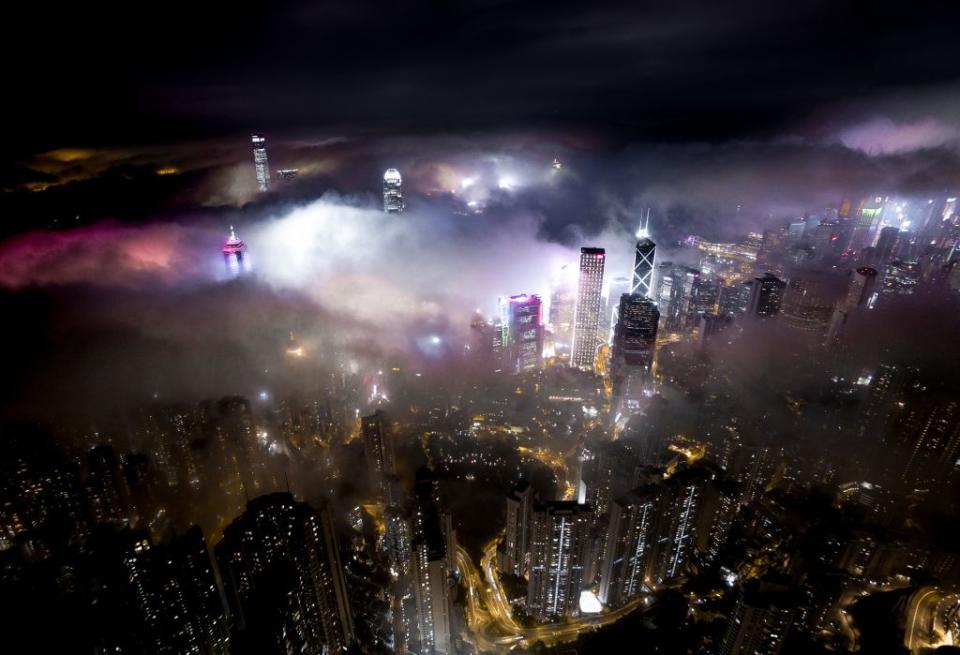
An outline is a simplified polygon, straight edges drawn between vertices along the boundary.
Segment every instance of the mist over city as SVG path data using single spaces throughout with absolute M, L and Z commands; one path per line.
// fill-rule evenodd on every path
M 960 652 L 960 86 L 957 8 L 949 5 L 707 3 L 570 5 L 469 0 L 450 3 L 253 3 L 227 8 L 187 5 L 10 7 L 5 147 L 0 157 L 0 292 L 5 366 L 0 381 L 0 620 L 10 653 L 482 655 L 492 653 L 672 653 L 696 655 L 945 654 Z

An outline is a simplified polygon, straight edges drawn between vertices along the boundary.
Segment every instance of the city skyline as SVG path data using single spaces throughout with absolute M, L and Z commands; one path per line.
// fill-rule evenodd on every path
M 161 7 L 55 6 L 9 8 L 7 133 L 0 157 L 0 302 L 6 337 L 0 389 L 0 607 L 6 651 L 90 655 L 582 655 L 635 652 L 686 655 L 947 655 L 960 652 L 960 167 L 958 6 L 686 1 L 660 6 L 611 0 L 587 5 L 475 0 L 439 4 L 297 3 L 280 0 L 221 9 L 174 2 Z

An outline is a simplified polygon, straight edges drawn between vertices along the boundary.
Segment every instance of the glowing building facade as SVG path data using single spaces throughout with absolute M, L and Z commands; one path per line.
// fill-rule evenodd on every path
M 536 294 L 522 294 L 500 299 L 500 320 L 502 334 L 501 343 L 506 358 L 505 367 L 509 371 L 518 373 L 537 369 L 540 365 L 543 351 L 544 331 L 542 320 L 542 299 Z
M 224 258 L 224 262 L 228 273 L 235 275 L 245 270 L 246 266 L 244 259 L 246 249 L 246 245 L 243 241 L 239 239 L 233 226 L 230 226 L 230 232 L 228 237 L 224 242 L 221 249 Z
M 527 602 L 528 613 L 540 622 L 579 616 L 579 599 L 583 577 L 587 543 L 592 513 L 589 507 L 570 501 L 554 501 L 535 508 L 533 517 Z
M 652 298 L 654 287 L 654 273 L 656 250 L 656 245 L 649 237 L 649 212 L 645 223 L 638 231 L 631 289 L 631 293 L 640 295 L 645 298 Z
M 660 503 L 661 487 L 652 484 L 631 492 L 627 495 L 612 501 L 610 508 L 606 547 L 603 558 L 599 599 L 603 604 L 613 607 L 620 607 L 641 593 L 647 572 L 657 541 L 655 530 Z
M 402 180 L 400 172 L 394 168 L 390 168 L 385 171 L 383 179 L 383 210 L 387 213 L 401 213 L 404 209 L 404 205 L 402 191 Z
M 255 167 L 258 186 L 260 192 L 265 192 L 269 191 L 270 183 L 270 178 L 266 147 L 266 142 L 264 137 L 260 135 L 252 135 L 252 141 Z
M 593 370 L 598 338 L 598 333 L 601 311 L 601 297 L 605 260 L 605 251 L 601 248 L 581 248 L 579 282 L 575 318 L 574 340 L 571 365 L 581 369 Z

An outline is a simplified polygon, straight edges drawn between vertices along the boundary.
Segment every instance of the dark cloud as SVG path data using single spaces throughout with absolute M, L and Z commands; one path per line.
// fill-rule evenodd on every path
M 644 140 L 717 140 L 774 133 L 820 111 L 956 83 L 957 42 L 954 33 L 958 9 L 953 3 L 924 3 L 906 8 L 874 2 L 833 3 L 804 1 L 787 5 L 753 0 L 720 4 L 702 1 L 671 3 L 607 2 L 580 4 L 478 0 L 453 2 L 247 3 L 230 9 L 175 1 L 145 12 L 114 1 L 83 7 L 21 4 L 8 8 L 8 24 L 19 26 L 3 44 L 4 60 L 23 62 L 11 68 L 5 86 L 16 94 L 7 123 L 19 128 L 6 136 L 7 152 L 19 156 L 69 145 L 95 145 L 199 138 L 261 130 L 278 133 L 349 125 L 368 134 L 482 131 L 580 126 Z

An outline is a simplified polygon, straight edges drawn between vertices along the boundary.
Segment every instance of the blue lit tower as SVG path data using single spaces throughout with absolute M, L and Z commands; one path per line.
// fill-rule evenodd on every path
M 265 140 L 263 136 L 254 134 L 252 137 L 252 141 L 256 174 L 258 186 L 260 192 L 265 192 L 269 191 L 270 179 Z
M 399 213 L 403 211 L 404 207 L 402 192 L 402 179 L 399 171 L 393 167 L 385 171 L 383 181 L 383 204 L 384 212 L 389 213 Z
M 644 223 L 638 230 L 636 234 L 637 238 L 635 260 L 631 288 L 631 293 L 640 295 L 644 298 L 652 298 L 654 269 L 655 263 L 656 245 L 649 237 L 649 208 Z

